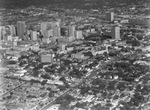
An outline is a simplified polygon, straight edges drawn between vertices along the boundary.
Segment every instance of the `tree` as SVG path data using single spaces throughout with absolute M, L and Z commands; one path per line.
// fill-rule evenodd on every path
M 21 67 L 25 64 L 27 63 L 23 60 L 19 62 L 19 66 Z
M 40 83 L 40 81 L 38 80 L 31 79 L 30 82 L 33 83 Z
M 85 87 L 83 86 L 79 89 L 81 89 L 80 93 L 83 94 L 87 93 L 90 89 L 89 87 Z
M 50 75 L 46 74 L 42 74 L 41 77 L 45 79 L 51 79 Z
M 85 52 L 84 55 L 87 56 L 93 57 L 93 56 L 92 52 L 88 51 L 89 52 Z
M 46 67 L 43 69 L 47 72 L 49 72 L 54 73 L 55 71 L 55 69 L 52 69 L 48 67 Z
M 131 44 L 133 46 L 140 46 L 140 42 L 138 40 L 134 39 L 135 40 L 129 40 L 128 39 L 127 44 Z
M 71 110 L 71 107 L 70 109 L 68 101 L 63 102 L 59 107 L 59 110 Z
M 105 105 L 105 106 L 110 108 L 111 107 L 113 106 L 110 102 Z
M 50 98 L 54 96 L 54 93 L 53 92 L 49 92 L 48 97 L 49 95 L 49 99 Z
M 114 50 L 113 51 L 109 51 L 109 56 L 117 56 L 118 52 L 119 51 Z
M 114 90 L 117 83 L 117 81 L 111 81 L 108 83 L 107 90 Z
M 131 98 L 130 102 L 133 106 L 137 106 L 136 107 L 140 105 L 140 102 L 141 104 L 144 100 L 144 97 L 139 93 L 137 92 L 135 93 L 133 98 Z
M 45 85 L 47 82 L 47 80 L 43 80 L 41 83 L 41 85 Z
M 58 80 L 65 82 L 66 82 L 66 81 L 65 77 L 62 77 Z
M 49 91 L 53 90 L 49 87 L 46 89 Z
M 150 86 L 146 85 L 145 84 L 141 91 L 142 94 L 144 95 L 148 95 L 150 92 Z
M 101 110 L 101 106 L 102 107 L 100 103 L 99 103 L 95 105 L 90 109 L 93 110 Z
M 123 101 L 121 101 L 118 103 L 124 106 L 119 108 L 122 110 L 133 110 L 129 108 L 132 108 L 130 107 L 132 106 L 127 103 Z
M 64 60 L 64 65 L 68 65 L 72 62 L 70 60 Z
M 34 26 L 30 24 L 28 28 L 28 30 L 34 30 Z
M 64 91 L 66 88 L 63 86 L 59 86 L 57 87 L 61 90 L 59 91 Z
M 83 107 L 87 106 L 87 102 L 79 103 L 78 101 L 76 104 L 76 107 L 81 108 L 85 108 Z
M 59 100 L 64 101 L 65 101 L 65 100 L 70 102 L 74 100 L 74 97 L 68 94 L 67 94 L 64 96 L 59 98 Z
M 116 94 L 113 98 L 114 100 L 119 99 L 119 96 L 117 95 Z
M 121 92 L 122 91 L 126 89 L 126 86 L 124 82 L 119 82 L 117 86 L 117 90 L 118 88 Z
M 143 39 L 143 35 L 138 34 L 136 37 L 138 40 L 142 40 Z
M 10 92 L 10 95 L 13 95 L 13 92 Z
M 43 68 L 43 64 L 41 63 L 37 65 L 38 70 L 39 69 L 42 69 Z
M 34 70 L 33 69 L 32 74 L 34 77 L 38 77 L 40 73 L 38 70 Z

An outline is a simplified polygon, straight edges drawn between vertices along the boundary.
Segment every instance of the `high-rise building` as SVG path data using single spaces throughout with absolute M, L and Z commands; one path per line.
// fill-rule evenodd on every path
M 54 36 L 53 33 L 53 29 L 49 29 L 51 30 L 48 30 L 48 37 L 53 37 Z M 59 33 L 60 33 L 60 32 L 59 31 Z
M 41 30 L 43 30 L 52 29 L 56 27 L 60 27 L 60 22 L 42 22 L 41 25 Z
M 43 36 L 46 37 L 53 37 L 53 29 L 49 29 L 51 30 L 44 30 L 43 32 Z
M 55 27 L 53 30 L 53 36 L 56 37 L 60 37 L 61 36 L 61 32 L 60 27 Z
M 18 21 L 17 24 L 17 34 L 20 38 L 21 37 L 24 35 L 25 35 L 26 31 L 26 26 L 24 21 Z
M 57 25 L 55 26 L 60 27 L 60 24 L 62 24 L 58 21 L 54 23 Z
M 44 31 L 48 29 L 49 23 L 47 22 L 42 22 L 41 25 L 41 33 L 44 37 Z
M 83 37 L 82 31 L 75 31 L 75 38 L 78 39 L 82 39 Z
M 51 28 L 52 29 L 56 27 L 60 27 L 60 22 L 58 21 L 54 22 L 51 22 L 49 23 Z
M 61 28 L 61 36 L 68 36 L 69 34 L 68 30 L 69 32 L 68 26 L 64 26 L 62 27 Z
M 111 30 L 111 34 L 112 38 L 116 39 L 120 39 L 120 27 L 118 25 L 114 25 Z
M 68 32 L 69 36 L 75 36 L 75 26 L 68 26 Z
M 9 27 L 10 31 L 10 35 L 12 36 L 16 36 L 16 27 L 14 25 L 10 25 Z
M 41 31 L 46 30 L 47 30 L 48 26 L 48 22 L 42 22 L 41 25 Z
M 29 36 L 25 35 L 23 35 L 22 38 L 24 41 L 28 41 L 29 40 Z
M 33 41 L 37 40 L 37 32 L 36 31 L 32 31 L 31 34 L 31 40 L 35 40 Z
M 107 12 L 105 18 L 106 16 L 106 20 L 110 22 L 114 21 L 114 12 Z

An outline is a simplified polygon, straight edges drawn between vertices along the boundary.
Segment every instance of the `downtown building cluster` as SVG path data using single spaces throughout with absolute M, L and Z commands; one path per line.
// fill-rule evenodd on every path
M 67 20 L 60 20 L 42 21 L 38 22 L 36 26 L 33 25 L 33 29 L 29 29 L 29 24 L 19 20 L 15 25 L 1 27 L 1 41 L 2 45 L 1 49 L 5 52 L 4 57 L 8 64 L 9 72 L 4 75 L 5 81 L 5 85 L 2 85 L 2 100 L 10 105 L 9 107 L 4 105 L 5 107 L 10 108 L 12 107 L 15 110 L 19 108 L 30 110 L 37 110 L 39 109 L 44 110 L 48 109 L 53 110 L 81 110 L 97 110 L 104 109 L 108 110 L 112 109 L 116 109 L 120 110 L 127 105 L 130 104 L 137 107 L 139 105 L 143 103 L 143 98 L 142 94 L 148 95 L 147 85 L 142 85 L 144 89 L 140 89 L 137 87 L 141 87 L 141 83 L 146 82 L 148 78 L 139 77 L 142 75 L 148 75 L 147 71 L 148 71 L 145 54 L 148 54 L 148 49 L 144 51 L 145 45 L 147 46 L 149 37 L 143 37 L 142 32 L 129 23 L 130 18 L 126 19 L 117 15 L 113 12 L 108 12 L 103 16 L 97 15 L 99 18 L 92 16 L 80 17 L 75 23 L 74 16 L 64 16 Z M 70 23 L 66 22 L 72 18 Z M 123 99 L 125 103 L 121 103 Z M 40 29 L 36 29 L 37 26 Z M 16 87 L 13 91 L 14 86 Z

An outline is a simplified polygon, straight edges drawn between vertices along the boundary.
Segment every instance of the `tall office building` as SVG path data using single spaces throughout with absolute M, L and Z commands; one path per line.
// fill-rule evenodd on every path
M 55 21 L 56 27 L 60 27 L 61 25 L 60 21 L 57 21 L 56 23 Z
M 18 21 L 17 24 L 17 34 L 20 38 L 21 37 L 26 33 L 26 26 L 24 21 Z
M 42 22 L 41 25 L 41 30 L 47 30 L 48 26 L 48 22 Z
M 60 37 L 61 36 L 61 32 L 60 27 L 55 27 L 53 30 L 53 36 L 56 37 Z
M 9 27 L 10 31 L 10 35 L 12 36 L 16 36 L 16 27 L 14 25 L 10 25 Z
M 53 29 L 49 29 L 51 30 L 44 30 L 43 32 L 43 36 L 46 37 L 53 37 Z
M 68 32 L 69 36 L 75 36 L 75 26 L 68 26 Z
M 116 39 L 120 39 L 120 27 L 118 25 L 114 25 L 111 30 L 111 34 L 112 38 Z
M 60 27 L 60 22 L 58 21 L 54 22 L 51 22 L 49 23 L 51 28 L 52 29 L 56 27 Z
M 68 30 L 69 32 L 68 26 L 64 26 L 62 27 L 61 28 L 61 36 L 68 36 L 69 34 Z
M 107 12 L 105 16 L 107 21 L 111 22 L 114 21 L 114 12 Z
M 48 29 L 48 27 L 49 23 L 47 22 L 42 22 L 41 25 L 41 33 L 44 37 L 44 31 Z

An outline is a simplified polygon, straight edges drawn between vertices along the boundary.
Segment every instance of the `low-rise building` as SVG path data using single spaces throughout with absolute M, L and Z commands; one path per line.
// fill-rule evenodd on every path
M 129 20 L 129 24 L 136 25 L 146 26 L 150 27 L 150 18 L 145 18 L 147 17 L 143 18 L 130 18 Z
M 40 55 L 41 62 L 46 63 L 52 63 L 53 61 L 53 56 L 54 58 L 53 54 L 41 54 L 41 57 Z
M 65 51 L 66 49 L 66 44 L 62 44 L 60 45 L 59 46 L 59 50 L 61 51 Z
M 31 40 L 35 40 L 33 41 L 37 40 L 37 32 L 36 31 L 32 31 L 31 34 Z
M 45 37 L 43 39 L 42 37 L 42 42 L 47 44 L 51 42 L 49 38 Z
M 75 59 L 84 60 L 88 59 L 89 57 L 88 56 L 84 56 L 82 53 L 78 53 L 76 54 L 72 54 L 71 57 Z
M 83 37 L 82 31 L 75 31 L 75 38 L 78 39 L 82 39 Z

